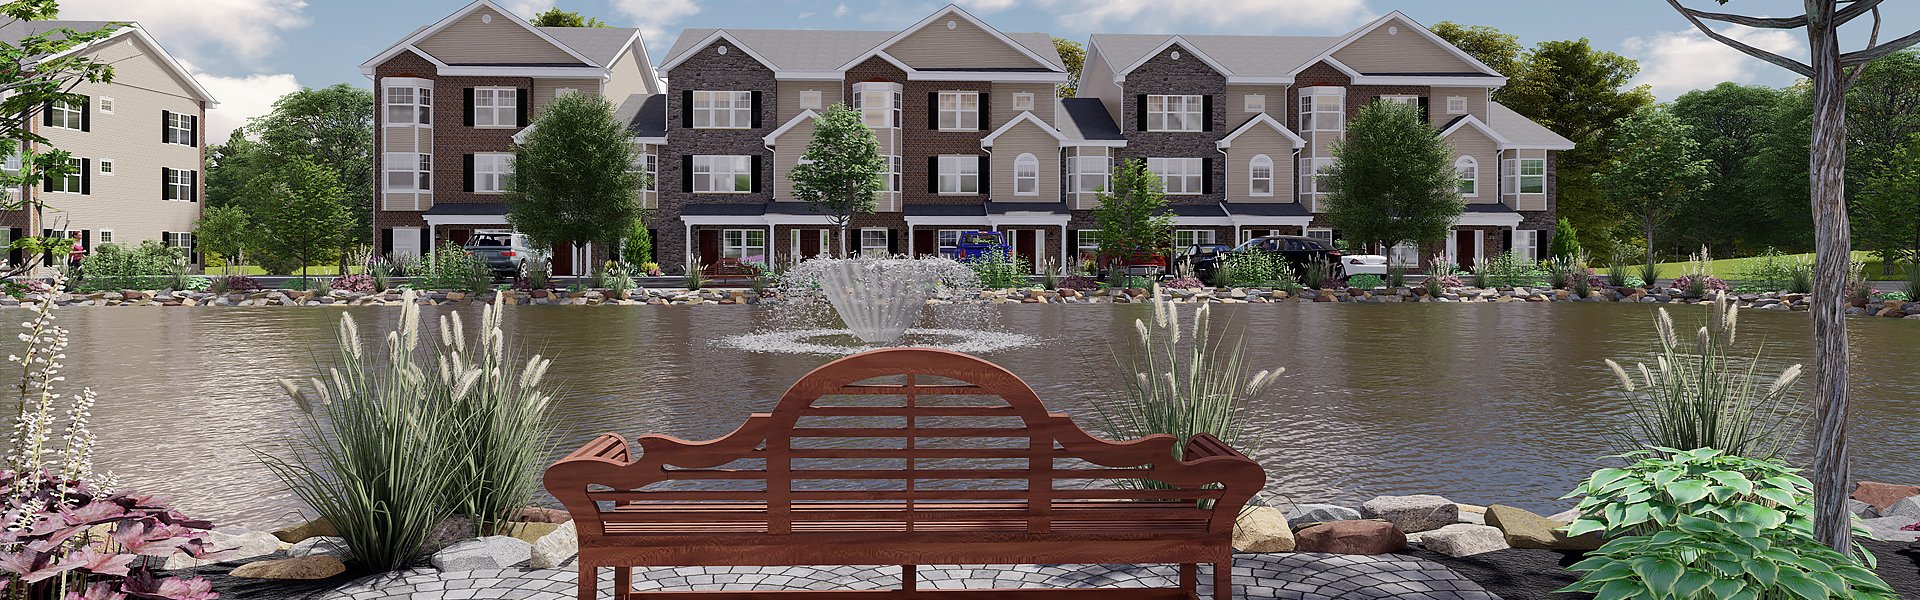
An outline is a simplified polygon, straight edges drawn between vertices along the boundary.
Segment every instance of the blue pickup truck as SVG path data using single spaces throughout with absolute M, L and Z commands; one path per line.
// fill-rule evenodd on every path
M 967 261 L 988 254 L 998 252 L 1009 256 L 1013 253 L 1011 248 L 1005 241 L 1002 233 L 990 231 L 967 231 L 961 233 L 958 245 L 952 248 L 941 249 L 943 256 L 959 261 Z

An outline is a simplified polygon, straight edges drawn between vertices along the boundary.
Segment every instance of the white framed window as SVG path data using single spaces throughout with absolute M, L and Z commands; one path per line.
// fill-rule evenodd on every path
M 1274 195 L 1274 164 L 1272 159 L 1264 154 L 1253 156 L 1249 163 L 1249 195 L 1260 197 L 1269 197 Z
M 766 263 L 766 229 L 728 229 L 723 231 L 723 239 L 722 258 L 736 259 L 746 262 Z
M 1244 111 L 1250 113 L 1264 113 L 1266 110 L 1266 96 L 1263 94 L 1247 94 L 1244 98 Z
M 1099 244 L 1098 237 L 1100 230 L 1096 229 L 1081 229 L 1076 231 L 1076 239 L 1075 246 L 1077 257 L 1080 261 L 1095 260 L 1099 254 Z
M 1544 194 L 1546 190 L 1546 177 L 1547 161 L 1543 159 L 1519 159 L 1518 172 L 1518 185 L 1516 189 L 1522 194 Z
M 97 167 L 99 175 L 108 176 L 113 176 L 116 172 L 116 165 L 114 159 L 97 159 Z
M 85 164 L 81 158 L 71 158 L 70 163 L 73 167 L 64 175 L 47 178 L 47 183 L 46 191 L 61 193 L 83 193 Z
M 420 192 L 431 191 L 432 154 L 411 153 L 386 153 L 384 162 L 386 168 L 385 187 L 387 191 L 398 192 Z
M 1326 242 L 1330 247 L 1333 241 L 1333 230 L 1330 228 L 1309 228 L 1305 230 L 1305 235 L 1310 238 L 1320 240 Z
M 180 249 L 186 251 L 191 251 L 193 244 L 193 234 L 190 232 L 166 232 L 163 241 L 167 247 Z
M 476 153 L 474 157 L 474 192 L 488 194 L 505 193 L 510 186 L 513 175 L 513 153 Z
M 1518 258 L 1528 264 L 1538 262 L 1540 230 L 1514 230 L 1513 237 L 1514 246 L 1511 250 L 1516 254 Z
M 173 169 L 165 170 L 166 178 L 165 200 L 185 201 L 193 198 L 193 188 L 195 172 L 191 170 Z
M 695 155 L 693 159 L 693 192 L 698 193 L 750 193 L 752 189 L 751 157 L 746 155 Z
M 115 113 L 115 100 L 111 97 L 101 97 L 97 99 L 97 105 L 100 113 L 110 115 Z
M 853 85 L 854 108 L 862 113 L 864 123 L 873 129 L 888 128 L 898 128 L 902 122 L 902 85 L 890 82 L 861 82 Z
M 1200 131 L 1204 128 L 1205 120 L 1203 95 L 1147 95 L 1147 123 L 1148 131 L 1164 132 L 1185 132 Z
M 166 129 L 164 137 L 166 143 L 176 145 L 191 145 L 194 138 L 194 120 L 191 115 L 181 113 L 167 112 L 165 116 L 165 125 Z
M 1039 162 L 1036 156 L 1030 153 L 1023 153 L 1014 160 L 1014 193 L 1018 196 L 1039 196 Z
M 750 128 L 752 123 L 752 93 L 748 91 L 694 91 L 692 95 L 693 103 L 693 127 L 700 129 L 743 129 Z
M 22 167 L 22 160 L 21 155 L 17 152 L 13 152 L 5 156 L 4 160 L 0 162 L 0 169 L 8 173 L 18 174 Z
M 99 244 L 111 244 L 116 243 L 116 238 L 112 229 L 103 229 L 97 231 L 97 240 Z
M 799 93 L 799 102 L 800 108 L 804 110 L 809 109 L 817 110 L 822 108 L 822 92 L 818 90 L 804 90 Z
M 431 126 L 432 104 L 433 96 L 432 87 L 405 85 L 392 85 L 385 88 L 386 114 L 386 125 L 414 125 Z
M 578 89 L 570 87 L 563 87 L 555 89 L 555 98 L 570 94 L 577 93 Z
M 1303 160 L 1303 169 L 1300 175 L 1300 192 L 1304 195 L 1326 194 L 1328 190 L 1325 181 L 1328 175 L 1327 170 L 1335 164 L 1334 158 L 1320 157 Z
M 83 128 L 84 120 L 84 113 L 87 108 L 87 104 L 64 101 L 54 101 L 48 108 L 51 120 L 51 126 L 66 129 L 79 130 Z
M 978 92 L 957 91 L 959 92 L 938 92 L 938 129 L 945 131 L 971 131 L 980 129 L 980 100 Z
M 891 253 L 888 229 L 862 229 L 859 233 L 859 247 L 861 255 L 887 255 Z
M 1300 99 L 1299 116 L 1301 132 L 1321 131 L 1332 132 L 1344 131 L 1345 89 L 1336 87 L 1312 87 L 1303 89 Z
M 937 158 L 937 164 L 939 169 L 937 191 L 941 194 L 979 194 L 979 157 L 974 155 L 944 155 Z
M 883 182 L 883 192 L 897 192 L 902 191 L 902 157 L 899 155 L 886 155 L 887 163 L 887 170 Z
M 1200 158 L 1147 158 L 1148 169 L 1160 177 L 1167 195 L 1197 195 L 1203 193 L 1204 177 L 1204 161 Z
M 1397 244 L 1390 249 L 1390 260 L 1393 265 L 1400 267 L 1411 267 L 1419 265 L 1419 249 L 1416 244 L 1408 242 L 1402 242 Z
M 517 89 L 507 87 L 477 87 L 472 90 L 474 95 L 473 110 L 473 127 L 514 127 L 518 125 Z
M 1215 243 L 1217 231 L 1210 229 L 1175 229 L 1174 234 L 1174 245 L 1176 249 L 1184 248 L 1189 246 Z
M 1456 161 L 1454 166 L 1457 180 L 1456 188 L 1460 196 L 1470 198 L 1478 196 L 1478 179 L 1477 160 L 1471 156 L 1461 156 Z
M 1411 95 L 1384 95 L 1377 98 L 1379 101 L 1383 102 L 1408 106 L 1418 106 L 1420 97 Z
M 658 155 L 649 153 L 636 154 L 636 160 L 630 167 L 630 172 L 642 174 L 645 179 L 640 189 L 644 191 L 658 191 Z
M 1070 158 L 1071 170 L 1072 175 L 1068 183 L 1070 193 L 1095 193 L 1104 191 L 1109 184 L 1110 168 L 1109 163 L 1110 159 L 1106 156 L 1079 156 Z
M 1447 98 L 1447 110 L 1448 114 L 1466 114 L 1468 110 L 1467 98 L 1463 96 L 1451 96 Z
M 964 230 L 950 229 L 944 229 L 936 231 L 936 245 L 938 249 L 943 252 L 958 248 Z
M 1020 111 L 1029 111 L 1034 110 L 1035 104 L 1035 95 L 1030 92 L 1019 92 L 1012 95 L 1012 109 Z

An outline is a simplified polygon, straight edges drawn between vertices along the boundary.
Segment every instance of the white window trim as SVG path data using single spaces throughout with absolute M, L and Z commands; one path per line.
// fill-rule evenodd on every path
M 886 254 L 890 254 L 890 248 L 888 244 L 889 239 L 888 230 L 884 228 L 864 228 L 859 230 L 859 236 L 857 241 L 861 254 L 865 255 L 870 251 Z M 876 246 L 868 246 L 867 242 L 869 233 L 880 233 L 880 243 Z
M 188 146 L 193 137 L 193 122 L 192 115 L 184 113 L 171 112 L 167 115 L 165 143 L 169 145 Z
M 1194 245 L 1217 243 L 1217 231 L 1213 229 L 1176 229 L 1173 233 L 1174 244 L 1176 249 Z M 1186 243 L 1181 242 L 1181 237 L 1188 237 Z
M 1330 244 L 1333 240 L 1333 230 L 1330 228 L 1305 228 L 1304 235 L 1309 238 L 1322 239 L 1326 241 Z M 1316 234 L 1325 234 L 1323 235 L 1314 235 Z
M 102 114 L 111 115 L 115 114 L 116 106 L 115 98 L 103 96 L 96 99 L 98 112 Z
M 99 175 L 106 176 L 114 176 L 117 172 L 117 162 L 113 159 L 100 158 L 95 160 L 96 168 Z
M 646 176 L 646 182 L 640 189 L 641 191 L 658 192 L 658 155 L 651 153 L 640 153 L 636 155 L 638 159 L 634 166 L 639 168 L 633 170 Z
M 900 128 L 903 120 L 903 85 L 891 82 L 861 82 L 853 85 L 853 108 L 862 112 L 863 120 L 870 128 L 878 129 L 883 128 L 896 129 Z M 888 109 L 868 108 L 865 101 L 869 94 L 886 94 L 889 99 Z M 874 117 L 880 114 L 887 114 L 887 122 L 876 124 Z M 886 113 L 879 113 L 882 109 Z
M 698 129 L 750 129 L 752 125 L 752 92 L 735 90 L 695 90 L 693 94 L 693 106 L 686 109 L 693 111 L 693 128 Z M 720 124 L 722 114 L 726 116 L 726 124 Z
M 510 153 L 475 153 L 474 158 L 474 194 L 501 194 L 507 192 L 507 185 L 514 172 L 512 162 L 514 155 Z
M 1040 167 L 1038 158 L 1030 153 L 1024 153 L 1015 158 L 1013 166 L 1014 195 L 1019 196 L 1040 196 Z M 1030 184 L 1030 189 L 1023 191 L 1022 187 L 1023 183 Z M 1030 174 L 1024 171 L 1030 168 Z
M 981 93 L 974 91 L 940 91 L 937 96 L 937 123 L 939 131 L 980 131 L 980 103 Z M 965 121 L 970 117 L 974 120 L 970 127 Z M 969 99 L 972 104 L 971 108 L 965 104 Z M 951 116 L 952 123 L 948 124 Z
M 85 172 L 83 159 L 79 157 L 70 157 L 70 163 L 74 168 L 71 173 L 63 176 L 58 180 L 61 189 L 46 189 L 47 193 L 81 194 L 85 182 L 83 176 Z
M 887 171 L 883 179 L 882 193 L 893 193 L 901 191 L 902 183 L 902 156 L 896 154 L 885 156 L 887 164 Z
M 752 261 L 753 251 L 757 249 L 760 262 L 766 262 L 768 247 L 766 236 L 767 230 L 759 228 L 750 229 L 726 229 L 722 231 L 721 258 L 732 258 L 744 261 Z M 752 244 L 752 238 L 756 235 L 760 237 L 759 244 Z M 738 234 L 739 243 L 735 243 L 735 235 Z
M 383 124 L 390 126 L 407 126 L 432 128 L 433 81 L 410 78 L 390 78 L 384 80 L 381 101 L 384 108 Z M 395 107 L 407 107 L 413 118 L 409 120 L 396 120 Z M 391 92 L 404 89 L 409 93 L 408 102 L 395 102 Z
M 1514 248 L 1508 249 L 1514 252 L 1521 259 L 1528 263 L 1538 261 L 1539 243 L 1539 230 L 1532 230 L 1516 229 L 1513 236 Z
M 1447 98 L 1447 110 L 1448 114 L 1466 114 L 1468 110 L 1467 98 L 1463 96 L 1451 96 Z
M 118 243 L 114 236 L 115 231 L 112 229 L 102 229 L 97 230 L 98 238 L 97 243 L 102 244 L 113 244 Z
M 554 95 L 556 98 L 570 94 L 579 92 L 578 88 L 568 87 L 561 87 L 556 89 Z
M 1204 191 L 1206 174 L 1201 171 L 1205 168 L 1205 162 L 1202 158 L 1184 157 L 1155 157 L 1147 159 L 1149 170 L 1161 178 L 1165 195 L 1174 196 L 1202 195 Z M 1173 191 L 1175 187 L 1171 184 L 1176 176 L 1181 180 L 1180 191 Z M 1169 167 L 1177 164 L 1182 166 L 1178 174 L 1172 173 Z
M 1397 94 L 1399 95 L 1383 95 L 1378 97 L 1378 100 L 1383 102 L 1394 103 L 1417 107 L 1419 103 L 1419 96 L 1413 95 Z
M 958 248 L 960 241 L 967 230 L 963 229 L 941 229 L 936 231 L 934 235 L 936 250 L 943 250 L 953 248 Z M 947 244 L 943 238 L 948 234 L 953 234 L 954 240 L 952 244 Z
M 1457 158 L 1454 165 L 1457 190 L 1464 186 L 1458 184 L 1470 182 L 1472 186 L 1470 190 L 1459 192 L 1462 198 L 1477 198 L 1479 189 L 1479 171 L 1477 161 L 1473 156 L 1462 156 Z M 1463 171 L 1471 170 L 1469 174 L 1463 175 Z
M 1503 161 L 1504 174 L 1508 188 L 1505 195 L 1512 196 L 1540 196 L 1545 194 L 1547 190 L 1547 160 L 1543 158 L 1516 158 Z M 1540 173 L 1536 175 L 1523 175 L 1525 166 L 1530 162 L 1540 164 Z M 1526 182 L 1531 179 L 1538 179 L 1540 186 L 1540 191 L 1534 192 L 1524 192 Z
M 1030 111 L 1035 109 L 1035 95 L 1031 92 L 1017 92 L 1012 95 L 1012 109 L 1017 110 Z
M 937 176 L 937 191 L 940 196 L 969 196 L 981 194 L 979 182 L 979 155 L 939 155 L 937 162 L 939 169 Z M 966 191 L 967 185 L 970 180 L 974 191 Z
M 1301 88 L 1299 107 L 1300 132 L 1344 132 L 1346 88 L 1329 86 Z M 1332 109 L 1317 106 L 1316 98 L 1331 98 L 1335 100 Z M 1330 121 L 1334 122 L 1332 127 L 1322 126 Z M 1332 117 L 1331 119 L 1321 118 L 1322 115 Z
M 383 172 L 382 187 L 385 192 L 432 192 L 431 177 L 432 154 L 403 152 L 390 152 L 383 155 Z M 412 173 L 408 187 L 394 187 L 391 176 L 396 173 Z M 426 175 L 428 185 L 423 187 L 419 185 L 422 175 Z
M 168 172 L 170 176 L 167 183 L 167 193 L 174 196 L 166 200 L 177 202 L 190 202 L 192 197 L 194 178 L 194 170 L 178 169 L 170 169 Z
M 1244 98 L 1244 112 L 1251 113 L 1264 113 L 1266 110 L 1266 96 L 1263 94 L 1246 94 Z
M 693 161 L 694 170 L 693 178 L 694 186 L 693 193 L 704 194 L 747 194 L 752 192 L 752 182 L 755 175 L 752 171 L 752 158 L 748 155 L 695 155 Z M 733 183 L 728 189 L 717 189 L 717 182 L 723 179 Z M 747 176 L 747 189 L 741 191 L 738 184 L 740 175 Z M 702 189 L 700 175 L 704 172 L 707 176 L 707 189 Z
M 74 131 L 80 131 L 85 122 L 84 113 L 92 108 L 87 105 L 81 105 L 77 107 L 66 101 L 54 101 L 48 110 L 53 112 L 54 124 L 49 126 Z
M 513 87 L 481 86 L 474 88 L 473 127 L 477 129 L 499 129 L 518 128 L 518 89 Z M 490 105 L 482 106 L 482 92 L 488 93 Z M 482 114 L 489 115 L 488 122 L 483 122 Z
M 1147 95 L 1147 132 L 1198 132 L 1204 130 L 1207 117 L 1204 110 L 1205 100 L 1203 95 Z M 1182 128 L 1175 129 L 1170 126 L 1176 114 L 1182 116 L 1181 122 Z
M 1274 197 L 1275 166 L 1274 161 L 1267 154 L 1259 154 L 1249 159 L 1249 180 L 1248 184 L 1249 196 L 1256 197 Z M 1259 191 L 1255 183 L 1264 181 L 1266 185 L 1265 192 Z M 1266 170 L 1266 176 L 1262 178 L 1259 174 L 1263 162 Z
M 822 109 L 823 95 L 821 91 L 817 90 L 804 90 L 799 93 L 799 104 L 801 109 L 808 109 L 817 110 Z
M 1072 156 L 1072 175 L 1068 184 L 1071 188 L 1070 193 L 1099 193 L 1107 188 L 1110 184 L 1110 157 L 1098 155 Z M 1098 176 L 1099 185 L 1091 189 L 1083 184 L 1087 183 L 1082 177 Z M 1088 170 L 1090 164 L 1099 167 L 1095 170 Z

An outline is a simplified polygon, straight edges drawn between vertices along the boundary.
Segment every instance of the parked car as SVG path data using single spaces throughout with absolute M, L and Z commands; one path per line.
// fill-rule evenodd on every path
M 1346 275 L 1371 274 L 1385 276 L 1388 270 L 1388 260 L 1386 256 L 1378 255 L 1344 255 L 1339 259 Z
M 467 252 L 482 259 L 496 277 L 514 278 L 522 273 L 531 260 L 546 256 L 546 250 L 533 248 L 525 235 L 514 233 L 476 233 L 470 237 L 464 247 Z
M 1193 276 L 1204 282 L 1211 282 L 1219 257 L 1224 254 L 1232 251 L 1233 247 L 1225 244 L 1196 244 L 1176 249 L 1175 254 L 1175 263 L 1185 265 L 1190 268 Z
M 999 253 L 1008 256 L 1012 256 L 1012 248 L 1006 243 L 1002 233 L 991 231 L 967 231 L 960 234 L 958 245 L 952 248 L 943 249 L 943 254 L 947 257 L 959 261 L 966 261 L 991 253 Z
M 1327 262 L 1332 277 L 1342 277 L 1346 275 L 1342 261 L 1342 253 L 1332 247 L 1330 242 L 1316 238 L 1301 236 L 1264 236 L 1251 239 L 1234 248 L 1230 253 L 1259 252 L 1275 253 L 1284 257 L 1297 274 L 1304 272 L 1306 265 L 1317 260 Z

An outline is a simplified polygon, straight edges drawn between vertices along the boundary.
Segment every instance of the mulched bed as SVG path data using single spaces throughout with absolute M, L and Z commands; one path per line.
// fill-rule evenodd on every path
M 1511 549 L 1460 558 L 1416 548 L 1408 550 L 1407 554 L 1441 564 L 1471 580 L 1506 600 L 1563 600 L 1593 598 L 1587 594 L 1559 594 L 1553 592 L 1573 583 L 1577 578 L 1564 568 L 1580 560 L 1581 553 L 1565 553 L 1556 551 Z M 1914 544 L 1903 542 L 1862 541 L 1862 545 L 1875 555 L 1878 561 L 1877 572 L 1902 598 L 1920 600 L 1920 551 Z

